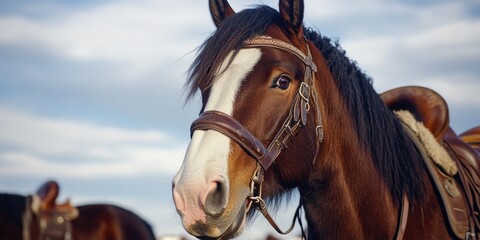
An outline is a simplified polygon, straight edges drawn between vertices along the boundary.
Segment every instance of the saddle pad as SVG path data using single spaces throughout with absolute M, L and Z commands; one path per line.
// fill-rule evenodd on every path
M 450 157 L 444 148 L 437 142 L 432 134 L 422 123 L 418 122 L 410 112 L 403 110 L 393 111 L 397 118 L 410 128 L 415 134 L 423 146 L 428 155 L 444 172 L 450 176 L 454 176 L 458 171 L 457 167 L 455 163 Z

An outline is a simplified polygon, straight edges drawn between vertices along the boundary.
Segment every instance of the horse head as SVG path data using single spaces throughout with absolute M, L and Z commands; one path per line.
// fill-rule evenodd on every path
M 210 0 L 210 11 L 217 29 L 202 46 L 191 68 L 187 82 L 190 97 L 200 91 L 203 103 L 200 115 L 191 125 L 191 141 L 180 169 L 173 180 L 173 198 L 184 227 L 191 234 L 202 239 L 224 239 L 236 236 L 244 229 L 247 217 L 258 209 L 278 232 L 282 232 L 270 217 L 267 205 L 293 189 L 298 189 L 300 196 L 299 209 L 304 208 L 308 227 L 308 237 L 315 239 L 403 239 L 419 238 L 426 239 L 451 239 L 434 186 L 426 168 L 432 159 L 426 158 L 422 147 L 406 127 L 385 104 L 371 85 L 371 79 L 363 73 L 338 44 L 302 25 L 304 5 L 302 1 L 279 0 L 279 11 L 263 6 L 235 13 L 226 0 Z M 468 220 L 460 224 L 468 236 L 475 234 L 478 228 L 468 227 Z M 408 100 L 409 103 L 425 102 Z M 429 106 L 425 111 L 433 111 Z
M 200 90 L 203 103 L 202 111 L 198 119 L 193 122 L 191 129 L 191 140 L 181 168 L 173 180 L 173 195 L 176 207 L 185 229 L 193 236 L 211 238 L 226 238 L 238 235 L 244 228 L 247 214 L 251 205 L 263 201 L 263 197 L 273 197 L 297 186 L 303 182 L 313 163 L 315 154 L 323 137 L 320 103 L 315 79 L 319 71 L 327 72 L 324 62 L 319 70 L 313 60 L 313 45 L 309 46 L 303 32 L 303 1 L 280 1 L 278 12 L 266 6 L 235 13 L 226 0 L 210 0 L 210 10 L 217 30 L 204 44 L 192 67 L 189 82 L 191 95 Z

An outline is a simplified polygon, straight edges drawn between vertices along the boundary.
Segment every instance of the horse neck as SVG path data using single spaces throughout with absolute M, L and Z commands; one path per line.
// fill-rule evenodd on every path
M 324 139 L 316 157 L 314 168 L 306 185 L 300 188 L 300 192 L 303 198 L 309 229 L 309 236 L 315 239 L 321 238 L 332 239 L 390 239 L 396 228 L 396 208 L 387 188 L 375 168 L 371 157 L 367 151 L 361 147 L 354 128 L 354 124 L 336 87 L 328 70 L 324 69 L 318 71 L 316 79 L 322 79 L 316 82 L 316 88 L 322 90 L 319 94 L 319 104 L 322 108 L 324 135 Z M 381 230 L 377 228 L 380 224 L 386 227 Z M 318 63 L 317 66 L 327 66 L 322 63 Z M 369 221 L 371 224 L 361 224 Z M 378 220 L 378 224 L 371 223 Z M 368 229 L 369 225 L 373 229 Z
M 326 162 L 321 159 L 330 159 L 336 162 L 334 166 L 325 164 L 320 170 L 318 166 L 310 178 L 307 187 L 299 189 L 303 198 L 310 232 L 308 236 L 318 236 L 312 239 L 320 239 L 320 237 L 328 239 L 389 239 L 395 230 L 396 224 L 396 208 L 387 188 L 370 164 L 361 165 L 368 160 L 368 156 L 362 155 L 355 156 L 348 152 L 356 152 L 347 148 L 343 149 L 337 149 L 332 152 L 339 152 L 328 154 L 316 160 L 319 165 Z M 383 229 L 377 229 L 380 224 L 387 227 Z M 378 224 L 373 224 L 373 221 L 378 221 Z M 371 224 L 364 225 L 365 221 Z M 367 230 L 369 226 L 373 228 Z

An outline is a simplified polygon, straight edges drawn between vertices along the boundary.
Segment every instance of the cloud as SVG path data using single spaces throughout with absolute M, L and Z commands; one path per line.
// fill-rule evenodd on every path
M 393 21 L 388 21 L 387 17 L 394 18 L 389 20 L 396 20 L 400 16 L 408 17 L 413 19 L 404 19 L 406 24 L 410 24 L 414 20 L 421 26 L 427 23 L 432 24 L 438 24 L 444 22 L 449 22 L 452 18 L 456 18 L 460 16 L 464 16 L 465 10 L 465 6 L 473 5 L 474 1 L 453 2 L 449 1 L 433 1 L 429 2 L 425 1 L 421 3 L 405 1 L 398 1 L 388 2 L 376 0 L 366 0 L 355 2 L 345 0 L 333 1 L 321 0 L 317 1 L 306 2 L 305 17 L 308 19 L 314 19 L 320 22 L 329 21 L 332 25 L 336 25 L 338 20 L 347 19 L 356 19 L 361 22 L 365 16 L 367 20 L 376 19 L 374 18 L 385 20 L 389 23 L 396 23 Z M 441 18 L 436 18 L 437 14 L 446 14 Z
M 194 49 L 201 44 L 214 28 L 208 14 L 208 4 L 194 1 L 185 8 L 184 3 L 174 2 L 167 4 L 156 1 L 108 1 L 85 7 L 57 7 L 63 3 L 56 3 L 50 8 L 40 6 L 41 10 L 29 7 L 29 12 L 37 12 L 34 18 L 21 11 L 0 15 L 0 75 L 1 101 L 12 106 L 23 108 L 27 107 L 62 116 L 68 115 L 69 109 L 76 109 L 73 117 L 81 116 L 87 119 L 101 119 L 117 124 L 121 121 L 136 124 L 147 124 L 156 129 L 158 123 L 169 130 L 188 129 L 188 125 L 198 112 L 198 106 L 184 110 L 182 89 L 186 72 L 195 53 Z
M 24 175 L 88 178 L 138 175 L 147 174 L 172 174 L 179 168 L 187 144 L 174 139 L 164 133 L 154 130 L 130 130 L 104 126 L 72 120 L 54 119 L 16 111 L 0 106 L 0 148 L 5 149 L 0 152 L 0 162 L 2 166 L 0 173 L 4 175 Z
M 42 50 L 56 57 L 79 61 L 105 61 L 122 64 L 123 69 L 118 69 L 126 72 L 130 75 L 134 76 L 153 69 L 162 64 L 174 62 L 194 49 L 201 42 L 196 39 L 205 37 L 205 33 L 213 30 L 213 26 L 203 13 L 207 11 L 207 4 L 198 4 L 198 8 L 190 7 L 186 8 L 177 2 L 168 3 L 153 1 L 129 2 L 122 1 L 100 5 L 86 9 L 73 10 L 68 14 L 57 12 L 51 12 L 51 18 L 41 20 L 20 16 L 0 17 L 0 45 L 19 45 Z M 204 10 L 199 12 L 199 8 Z M 183 12 L 179 13 L 180 8 Z
M 378 88 L 384 90 L 400 85 L 407 85 L 411 84 L 428 86 L 434 89 L 444 89 L 444 91 L 454 103 L 471 105 L 476 106 L 470 99 L 475 96 L 474 89 L 478 89 L 478 83 L 477 79 L 480 72 L 471 63 L 480 61 L 480 21 L 471 21 L 469 22 L 458 22 L 436 28 L 420 33 L 414 33 L 406 35 L 391 35 L 385 36 L 352 38 L 342 41 L 342 46 L 346 49 L 349 56 L 353 59 L 357 60 L 361 68 L 374 78 L 375 83 Z M 460 91 L 464 94 L 456 94 Z
M 29 99 L 27 106 L 37 107 L 43 111 L 46 102 L 52 108 L 69 109 L 73 106 L 77 111 L 92 115 L 93 111 L 123 118 L 133 115 L 142 120 L 147 119 L 180 129 L 187 128 L 190 121 L 180 117 L 181 99 L 174 91 L 180 92 L 182 81 L 171 81 L 175 77 L 180 78 L 188 67 L 191 55 L 179 64 L 164 64 L 179 59 L 200 44 L 213 28 L 206 3 L 190 3 L 186 8 L 179 1 L 166 4 L 156 1 L 124 1 L 104 3 L 83 8 L 66 10 L 62 13 L 54 12 L 39 19 L 20 15 L 11 14 L 0 17 L 0 45 L 4 47 L 15 46 L 27 53 L 30 48 L 51 54 L 39 60 L 47 65 L 29 62 L 34 66 L 8 66 L 9 69 L 35 69 L 34 73 L 18 79 L 12 78 L 5 89 L 13 91 L 6 99 L 14 106 L 22 106 L 21 99 Z M 451 103 L 477 106 L 469 100 L 476 96 L 473 90 L 477 89 L 479 69 L 475 64 L 480 59 L 480 21 L 468 14 L 469 3 L 437 2 L 420 5 L 402 2 L 392 3 L 371 0 L 358 3 L 343 1 L 330 2 L 326 1 L 308 2 L 305 15 L 309 22 L 320 24 L 319 28 L 335 28 L 341 37 L 341 43 L 350 57 L 358 62 L 360 67 L 374 78 L 376 88 L 381 91 L 401 85 L 418 84 L 434 88 L 446 96 Z M 86 156 L 101 159 L 114 156 L 112 152 L 93 148 L 81 152 L 74 150 L 83 148 L 65 141 L 48 142 L 38 136 L 48 136 L 50 132 L 43 132 L 34 138 L 19 137 L 16 132 L 9 131 L 10 144 L 23 144 L 42 154 L 59 155 L 72 152 L 71 157 Z M 11 152 L 5 158 L 21 158 L 25 161 L 44 161 L 45 155 L 30 156 Z M 190 118 L 196 115 L 197 108 L 191 108 L 186 115 Z M 231 3 L 236 10 L 241 10 L 247 4 Z M 74 126 L 80 128 L 79 132 L 84 133 L 82 122 L 75 122 Z M 63 59 L 74 62 L 56 68 Z M 276 8 L 278 2 L 267 0 L 266 4 Z M 58 106 L 57 97 L 64 99 L 62 106 Z M 102 126 L 103 136 L 109 136 L 107 129 Z M 363 26 L 362 31 L 355 29 L 360 21 Z M 130 80 L 130 84 L 121 84 L 122 79 Z M 72 139 L 57 132 L 59 138 Z M 159 82 L 155 84 L 142 84 L 143 81 Z M 386 21 L 386 16 L 394 17 L 394 21 Z M 135 155 L 132 147 L 127 154 Z M 101 61 L 110 62 L 104 65 L 96 63 Z M 52 55 L 60 60 L 51 61 Z M 55 100 L 50 100 L 48 96 L 55 96 Z M 34 125 L 40 129 L 46 125 Z M 81 62 L 91 62 L 94 66 Z M 42 83 L 52 85 L 44 87 Z M 95 109 L 90 112 L 83 109 Z M 116 115 L 116 111 L 124 113 Z
M 480 70 L 475 66 L 480 60 L 480 20 L 469 15 L 469 4 L 464 3 L 440 2 L 423 6 L 401 3 L 396 3 L 389 7 L 380 3 L 371 8 L 368 0 L 362 8 L 353 10 L 352 6 L 342 9 L 342 3 L 333 7 L 333 14 L 336 10 L 344 12 L 338 16 L 329 16 L 334 19 L 350 18 L 347 13 L 359 11 L 354 16 L 360 21 L 364 21 L 358 17 L 366 12 L 374 12 L 378 14 L 382 11 L 405 20 L 387 23 L 370 21 L 369 25 L 364 25 L 371 30 L 363 32 L 356 30 L 344 30 L 351 33 L 342 38 L 340 42 L 350 58 L 358 62 L 359 67 L 374 78 L 374 87 L 380 92 L 396 87 L 408 85 L 421 85 L 434 89 L 444 96 L 452 108 L 468 107 L 474 109 L 480 110 L 478 104 L 471 100 L 476 96 L 475 89 L 479 89 L 478 77 Z
M 8 12 L 12 7 L 0 9 L 0 184 L 3 190 L 30 192 L 45 178 L 56 177 L 62 186 L 62 190 L 76 202 L 89 203 L 103 200 L 131 207 L 152 222 L 158 233 L 183 232 L 171 200 L 171 178 L 181 164 L 188 140 L 188 126 L 198 112 L 199 106 L 182 109 L 181 89 L 185 72 L 192 60 L 194 50 L 214 29 L 206 1 L 179 2 L 148 1 L 123 1 L 87 1 L 87 7 L 81 3 L 54 1 L 29 3 L 26 10 Z M 480 84 L 478 80 L 480 55 L 480 26 L 477 13 L 471 12 L 478 8 L 477 0 L 453 1 L 446 0 L 385 2 L 376 0 L 369 0 L 358 2 L 344 1 L 306 0 L 305 22 L 327 36 L 338 39 L 350 58 L 357 61 L 360 67 L 374 78 L 374 86 L 380 92 L 395 87 L 413 84 L 430 87 L 442 94 L 450 104 L 453 124 L 464 129 L 477 124 L 480 117 L 480 105 L 475 101 Z M 232 6 L 238 11 L 262 2 L 274 8 L 278 7 L 278 0 L 231 1 Z M 254 238 L 272 229 L 261 216 L 246 236 Z M 293 213 L 277 217 L 285 227 Z

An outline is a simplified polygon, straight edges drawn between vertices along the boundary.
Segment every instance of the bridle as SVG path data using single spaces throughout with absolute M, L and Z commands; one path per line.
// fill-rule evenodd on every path
M 252 134 L 234 118 L 222 112 L 213 110 L 204 112 L 191 124 L 191 135 L 196 130 L 214 130 L 227 136 L 233 140 L 255 159 L 260 166 L 263 172 L 267 170 L 286 146 L 288 140 L 295 136 L 300 128 L 305 126 L 307 122 L 307 113 L 310 109 L 310 98 L 315 94 L 311 94 L 311 90 L 313 86 L 314 73 L 317 69 L 311 58 L 310 51 L 308 49 L 308 56 L 292 45 L 286 42 L 265 36 L 261 36 L 245 41 L 244 48 L 248 48 L 271 47 L 284 50 L 294 54 L 303 61 L 306 66 L 305 75 L 303 80 L 300 85 L 288 115 L 285 120 L 281 128 L 270 143 L 267 148 Z M 320 112 L 317 115 L 319 125 L 317 126 L 319 141 L 323 141 L 323 131 Z
M 312 107 L 311 101 L 313 101 L 313 107 L 318 109 L 315 111 L 316 121 L 317 150 L 319 145 L 323 140 L 323 131 L 321 114 L 314 89 L 314 78 L 317 68 L 312 58 L 309 48 L 307 44 L 307 55 L 291 44 L 284 41 L 265 36 L 259 36 L 245 41 L 243 48 L 252 48 L 269 47 L 286 51 L 295 55 L 305 64 L 305 71 L 303 80 L 300 84 L 293 102 L 290 108 L 289 112 L 280 129 L 267 147 L 234 118 L 222 112 L 213 110 L 204 112 L 192 123 L 190 131 L 192 135 L 195 130 L 214 130 L 230 138 L 242 147 L 249 155 L 255 159 L 257 163 L 257 167 L 252 177 L 250 187 L 250 193 L 247 210 L 254 204 L 276 230 L 282 234 L 287 234 L 293 229 L 296 218 L 298 218 L 300 208 L 302 204 L 300 203 L 291 226 L 287 231 L 281 231 L 268 212 L 266 206 L 265 202 L 262 198 L 262 185 L 264 178 L 264 174 L 278 157 L 281 152 L 287 148 L 288 141 L 291 141 L 301 128 L 306 126 L 307 122 L 307 114 Z
M 288 114 L 281 127 L 267 147 L 240 123 L 235 119 L 229 115 L 219 111 L 212 110 L 203 112 L 192 124 L 190 130 L 192 136 L 195 130 L 214 130 L 230 138 L 243 148 L 248 154 L 256 160 L 257 166 L 250 183 L 250 195 L 248 198 L 247 213 L 253 203 L 264 216 L 278 233 L 283 234 L 288 234 L 293 230 L 296 220 L 301 224 L 300 210 L 303 204 L 301 198 L 291 225 L 288 230 L 282 231 L 275 222 L 268 212 L 265 201 L 262 198 L 262 184 L 264 180 L 264 174 L 275 161 L 281 152 L 287 148 L 288 141 L 293 141 L 293 137 L 297 134 L 300 129 L 306 126 L 307 122 L 307 114 L 313 107 L 316 120 L 316 151 L 318 151 L 320 143 L 323 141 L 323 130 L 321 110 L 318 102 L 314 84 L 314 79 L 317 67 L 313 61 L 308 44 L 306 45 L 307 51 L 307 55 L 291 44 L 281 40 L 272 38 L 268 36 L 258 36 L 245 41 L 243 48 L 255 48 L 268 47 L 282 50 L 293 54 L 299 58 L 305 65 L 305 70 L 304 77 L 299 86 L 295 97 Z M 401 220 L 398 227 L 400 231 L 396 233 L 395 239 L 401 239 L 406 224 L 405 209 L 401 206 Z M 305 236 L 304 232 L 302 226 L 302 235 Z M 314 160 L 317 154 L 315 153 Z

